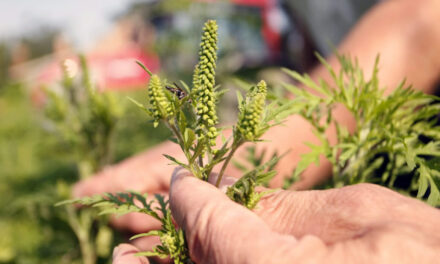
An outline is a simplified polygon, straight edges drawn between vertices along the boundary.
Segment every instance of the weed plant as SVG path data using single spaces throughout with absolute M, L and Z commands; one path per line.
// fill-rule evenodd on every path
M 296 97 L 292 100 L 279 98 L 268 104 L 267 87 L 263 80 L 248 88 L 245 97 L 237 93 L 239 109 L 238 120 L 232 129 L 232 136 L 227 139 L 222 136 L 222 129 L 217 126 L 218 121 L 216 107 L 219 96 L 224 93 L 215 82 L 215 74 L 217 54 L 217 26 L 215 21 L 209 20 L 205 25 L 200 46 L 198 63 L 195 67 L 191 87 L 183 82 L 179 85 L 170 83 L 141 65 L 151 77 L 147 92 L 149 107 L 132 100 L 142 110 L 151 117 L 154 126 L 164 123 L 173 133 L 172 141 L 179 145 L 186 158 L 182 161 L 165 154 L 172 164 L 183 167 L 201 180 L 206 181 L 214 170 L 218 171 L 216 186 L 218 186 L 237 149 L 247 142 L 259 142 L 270 127 L 280 124 L 290 114 L 300 114 L 313 125 L 315 133 L 322 145 L 310 145 L 311 152 L 303 156 L 293 175 L 294 180 L 313 162 L 318 162 L 321 154 L 333 163 L 333 187 L 360 182 L 375 182 L 394 188 L 393 184 L 402 173 L 415 172 L 409 190 L 416 187 L 419 198 L 427 198 L 428 203 L 434 205 L 439 203 L 439 173 L 438 158 L 440 154 L 439 130 L 434 117 L 439 111 L 438 98 L 405 88 L 403 82 L 390 96 L 384 96 L 377 78 L 377 63 L 370 80 L 366 81 L 360 68 L 345 57 L 340 56 L 341 70 L 337 73 L 321 58 L 322 63 L 326 65 L 333 79 L 333 84 L 322 81 L 315 83 L 309 76 L 286 70 L 292 77 L 312 90 L 305 90 L 293 85 L 285 85 Z M 134 212 L 150 215 L 162 223 L 162 229 L 136 235 L 131 239 L 147 236 L 159 236 L 161 244 L 151 251 L 137 253 L 144 256 L 170 257 L 176 263 L 192 263 L 186 244 L 184 231 L 174 225 L 168 203 L 162 196 L 156 195 L 151 200 L 145 195 L 134 192 L 123 192 L 66 201 L 66 204 L 79 203 L 100 208 L 101 213 L 124 214 Z M 254 187 L 266 184 L 276 173 L 272 169 L 282 156 L 274 155 L 269 161 L 264 163 L 261 155 L 256 155 L 255 149 L 249 148 L 251 162 L 254 166 L 226 190 L 226 196 L 252 210 L 266 192 L 257 192 Z M 357 130 L 350 134 L 347 129 L 335 123 L 339 142 L 332 146 L 324 133 L 333 122 L 332 111 L 337 104 L 345 106 L 355 118 Z M 374 176 L 381 170 L 381 177 Z M 241 164 L 235 163 L 245 169 Z
M 77 73 L 72 60 L 66 60 L 62 66 L 63 71 L 62 90 L 58 92 L 50 89 L 44 89 L 49 100 L 45 112 L 53 132 L 68 149 L 73 152 L 79 173 L 79 179 L 84 180 L 110 163 L 112 152 L 112 137 L 118 120 L 122 112 L 120 105 L 113 94 L 97 92 L 91 81 L 85 57 L 80 56 L 81 78 L 76 78 Z M 78 238 L 83 264 L 95 264 L 98 257 L 107 258 L 111 251 L 113 232 L 107 225 L 107 219 L 97 217 L 96 209 L 88 208 L 82 208 L 78 210 L 72 205 L 66 205 L 64 219 Z M 60 200 L 70 199 L 70 186 L 59 180 L 58 185 Z
M 324 59 L 318 56 L 321 62 L 327 69 L 331 77 L 331 82 L 322 81 L 316 83 L 308 75 L 304 75 L 285 69 L 288 74 L 308 89 L 300 88 L 296 85 L 286 84 L 285 87 L 295 96 L 297 112 L 313 126 L 315 135 L 319 138 L 321 145 L 307 144 L 312 150 L 303 156 L 296 168 L 293 176 L 295 178 L 312 163 L 319 163 L 319 158 L 322 154 L 332 163 L 333 173 L 332 181 L 328 183 L 328 187 L 334 187 L 365 182 L 380 184 L 404 193 L 411 194 L 426 201 L 432 206 L 440 205 L 440 129 L 438 117 L 440 110 L 440 98 L 414 90 L 403 81 L 388 96 L 384 95 L 385 88 L 381 87 L 378 78 L 378 69 L 379 57 L 377 57 L 371 78 L 366 79 L 357 63 L 344 56 L 338 56 L 341 67 L 339 72 L 335 72 Z M 356 130 L 352 133 L 348 133 L 348 128 L 335 122 L 331 112 L 338 105 L 346 108 L 355 120 Z M 337 133 L 337 144 L 332 145 L 325 132 L 331 124 L 335 125 Z
M 219 172 L 216 183 L 218 187 L 226 169 L 237 149 L 247 142 L 258 142 L 266 131 L 271 127 L 280 123 L 288 114 L 291 107 L 290 103 L 281 106 L 277 101 L 267 104 L 267 86 L 264 80 L 248 88 L 245 98 L 237 92 L 239 109 L 238 122 L 232 127 L 233 132 L 231 137 L 227 139 L 221 135 L 222 128 L 217 127 L 218 120 L 216 108 L 219 96 L 224 93 L 215 82 L 215 73 L 217 57 L 217 25 L 215 21 L 210 20 L 205 23 L 200 46 L 198 63 L 195 67 L 191 87 L 181 81 L 181 87 L 176 84 L 170 84 L 157 75 L 150 72 L 145 66 L 141 65 L 150 76 L 150 81 L 147 92 L 149 108 L 133 100 L 136 105 L 150 116 L 155 127 L 162 121 L 173 133 L 172 141 L 179 145 L 186 158 L 185 162 L 168 155 L 164 154 L 172 163 L 186 169 L 201 180 L 207 181 L 215 167 L 219 167 Z M 187 248 L 183 230 L 174 226 L 167 201 L 161 195 L 155 195 L 155 199 L 147 200 L 147 196 L 132 192 L 127 192 L 69 201 L 65 203 L 79 202 L 88 205 L 93 205 L 101 208 L 103 213 L 112 213 L 123 214 L 131 212 L 138 212 L 147 214 L 159 220 L 163 224 L 161 229 L 134 236 L 133 239 L 145 236 L 159 236 L 162 243 L 150 252 L 142 252 L 138 255 L 150 256 L 169 257 L 176 263 L 191 263 Z M 233 200 L 251 209 L 255 207 L 265 192 L 257 192 L 254 187 L 267 183 L 275 174 L 274 170 L 266 170 L 274 165 L 280 158 L 274 157 L 266 163 L 263 163 L 244 174 L 235 184 L 228 188 L 227 195 Z M 219 147 L 216 142 L 221 142 Z

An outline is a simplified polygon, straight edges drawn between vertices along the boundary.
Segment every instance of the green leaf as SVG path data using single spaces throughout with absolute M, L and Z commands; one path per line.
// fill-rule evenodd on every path
M 150 116 L 151 116 L 150 111 L 142 104 L 138 102 L 134 99 L 130 97 L 126 97 L 139 108 L 149 115 Z
M 142 252 L 139 252 L 133 255 L 135 256 L 139 256 L 152 257 L 156 256 L 160 258 L 165 258 L 169 257 L 169 255 L 165 253 L 154 251 L 146 251 Z
M 141 62 L 137 60 L 136 59 L 136 63 L 146 72 L 151 76 L 152 76 L 152 72 Z
M 314 163 L 318 165 L 320 156 L 326 154 L 325 152 L 325 148 L 323 146 L 319 146 L 310 144 L 306 144 L 311 148 L 311 152 L 301 155 L 301 159 L 298 163 L 295 169 L 295 172 L 293 177 L 298 177 L 310 164 Z
M 346 161 L 354 155 L 358 149 L 358 146 L 355 144 L 342 144 L 338 146 L 341 147 L 342 151 L 342 152 L 339 157 L 339 164 L 340 166 L 344 165 Z
M 189 159 L 189 163 L 193 163 L 201 154 L 202 156 L 202 154 L 205 149 L 206 144 L 203 143 L 205 142 L 202 142 L 198 141 L 194 151 L 194 153 L 190 160 Z
M 164 156 L 168 159 L 174 163 L 187 169 L 189 169 L 188 165 L 187 165 L 184 163 L 180 161 L 179 161 L 175 158 L 169 155 L 165 154 L 162 155 Z
M 189 87 L 183 80 L 180 80 L 180 84 L 181 83 L 183 88 L 187 94 L 189 94 L 191 89 Z
M 187 124 L 186 117 L 183 111 L 180 111 L 178 115 L 180 117 L 178 118 L 179 132 L 181 133 L 185 132 L 186 128 L 187 128 Z
M 324 89 L 319 85 L 318 85 L 312 80 L 310 76 L 306 74 L 302 75 L 295 71 L 294 71 L 284 68 L 283 71 L 285 72 L 293 78 L 306 86 L 316 91 L 321 94 L 326 96 L 330 96 L 331 95 L 330 92 Z
M 233 81 L 238 87 L 246 91 L 247 92 L 253 85 L 254 84 L 250 83 L 238 78 L 234 78 Z
M 415 168 L 415 162 L 416 154 L 413 149 L 412 147 L 411 149 L 412 142 L 416 139 L 413 137 L 409 138 L 405 138 L 403 142 L 404 143 L 405 151 L 405 158 L 408 166 L 411 170 Z
M 430 182 L 431 182 L 430 187 L 430 194 L 427 201 L 429 205 L 436 206 L 439 204 L 440 198 L 440 185 L 437 181 L 436 183 L 431 177 Z
M 133 240 L 141 237 L 152 236 L 159 236 L 161 234 L 159 230 L 152 230 L 146 233 L 143 233 L 135 235 L 129 238 L 129 240 Z
M 426 162 L 426 166 L 432 170 L 440 171 L 440 156 L 432 158 L 427 161 Z
M 269 183 L 269 182 L 277 173 L 278 172 L 273 170 L 268 172 L 258 174 L 256 178 L 257 178 L 257 184 Z
M 428 188 L 429 176 L 429 174 L 427 170 L 423 165 L 419 170 L 420 177 L 419 175 L 418 190 L 417 197 L 420 198 L 425 194 Z
M 241 108 L 243 104 L 243 97 L 241 93 L 239 92 L 241 91 L 236 91 L 238 105 L 240 109 Z
M 185 141 L 184 147 L 187 152 L 193 144 L 196 138 L 195 133 L 192 129 L 188 128 L 186 128 L 184 134 L 184 143 Z

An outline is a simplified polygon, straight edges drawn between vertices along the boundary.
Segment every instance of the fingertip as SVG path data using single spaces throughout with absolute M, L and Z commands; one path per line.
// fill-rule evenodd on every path
M 171 185 L 172 185 L 186 177 L 189 177 L 193 175 L 182 167 L 180 167 L 180 166 L 175 168 L 172 174 L 171 181 Z
M 194 177 L 191 173 L 182 167 L 176 167 L 174 171 L 173 172 L 171 180 L 171 185 L 175 185 L 178 182 L 188 177 Z M 222 179 L 218 188 L 219 189 L 224 193 L 226 192 L 227 187 L 228 187 L 234 184 L 237 180 L 237 178 L 224 176 Z M 218 174 L 217 173 L 213 173 L 209 176 L 208 180 L 208 184 L 209 183 L 214 186 L 215 186 L 216 183 L 218 178 Z
M 104 181 L 98 182 L 96 176 L 92 176 L 91 178 L 84 180 L 81 181 L 75 184 L 72 189 L 72 193 L 73 197 L 78 198 L 84 197 L 87 196 L 91 196 L 95 194 L 99 194 L 105 192 L 104 189 L 105 183 Z
M 101 194 L 107 192 L 112 192 L 116 189 L 120 189 L 119 184 L 114 177 L 114 173 L 112 167 L 108 167 L 84 180 L 82 180 L 74 185 L 72 189 L 72 193 L 73 197 L 78 198 L 95 195 L 96 194 Z
M 129 244 L 121 244 L 114 248 L 113 253 L 113 264 L 129 264 L 127 263 L 134 264 L 149 264 L 149 262 L 147 258 L 142 256 L 135 256 L 135 254 L 139 252 L 139 249 Z

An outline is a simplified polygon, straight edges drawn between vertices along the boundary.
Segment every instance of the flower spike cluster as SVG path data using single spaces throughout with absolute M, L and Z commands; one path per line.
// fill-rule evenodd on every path
M 208 20 L 205 24 L 201 41 L 199 55 L 199 61 L 194 72 L 193 83 L 195 91 L 195 98 L 199 129 L 197 132 L 199 139 L 203 139 L 206 135 L 211 146 L 215 145 L 215 139 L 218 134 L 217 128 L 214 126 L 218 123 L 218 119 L 215 106 L 216 104 L 216 98 L 214 89 L 215 85 L 215 72 L 217 56 L 216 54 L 217 50 L 217 34 L 218 26 L 214 20 Z
M 173 109 L 171 104 L 169 100 L 166 96 L 160 78 L 156 75 L 152 75 L 149 83 L 148 92 L 149 102 L 151 106 L 150 111 L 154 119 L 154 127 L 157 127 L 161 119 L 165 119 L 173 115 Z
M 251 88 L 246 97 L 246 101 L 244 103 L 240 108 L 240 112 L 238 124 L 237 129 L 240 135 L 247 141 L 252 141 L 257 140 L 260 135 L 259 130 L 262 118 L 267 92 L 267 87 L 264 79 L 255 86 Z
M 216 127 L 218 120 L 216 109 L 218 98 L 224 91 L 218 91 L 215 82 L 217 54 L 218 27 L 215 21 L 209 20 L 204 24 L 199 52 L 199 57 L 193 73 L 192 88 L 182 81 L 183 90 L 175 82 L 173 87 L 168 85 L 140 62 L 136 62 L 146 71 L 150 78 L 148 93 L 149 108 L 131 99 L 135 104 L 153 118 L 154 126 L 162 121 L 174 135 L 173 140 L 184 154 L 185 160 L 164 154 L 173 164 L 180 166 L 200 180 L 208 181 L 208 176 L 219 169 L 216 186 L 220 185 L 222 178 L 236 151 L 248 141 L 256 142 L 268 128 L 278 121 L 278 117 L 290 109 L 284 108 L 280 110 L 277 103 L 265 105 L 267 90 L 264 80 L 248 90 L 245 101 L 239 93 L 240 114 L 238 124 L 234 127 L 233 134 L 230 138 L 221 137 L 222 143 L 219 147 L 215 146 L 221 130 Z M 146 252 L 138 252 L 138 256 L 157 256 L 161 258 L 169 257 L 175 264 L 193 264 L 189 254 L 189 250 L 185 235 L 185 230 L 175 226 L 168 201 L 162 195 L 155 195 L 154 200 L 147 200 L 145 195 L 130 192 L 126 193 L 108 194 L 103 197 L 74 200 L 89 205 L 100 206 L 104 212 L 114 212 L 118 214 L 134 212 L 146 214 L 160 221 L 161 225 L 160 229 L 136 235 L 132 239 L 149 236 L 158 236 L 161 244 Z M 276 174 L 272 169 L 281 157 L 275 155 L 267 162 L 263 162 L 261 158 L 251 158 L 252 168 L 232 185 L 227 190 L 227 196 L 232 200 L 251 209 L 256 206 L 261 197 L 268 192 L 256 192 L 256 187 L 267 183 Z

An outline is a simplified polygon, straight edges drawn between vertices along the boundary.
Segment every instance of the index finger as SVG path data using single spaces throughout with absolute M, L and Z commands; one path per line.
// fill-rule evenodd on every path
M 174 173 L 171 184 L 170 193 L 170 204 L 173 215 L 178 223 L 185 231 L 191 256 L 197 263 L 272 263 L 274 254 L 277 256 L 277 263 L 289 262 L 290 252 L 297 242 L 293 236 L 288 236 L 275 233 L 257 216 L 251 211 L 235 203 L 219 190 L 209 183 L 202 181 L 181 170 Z
M 168 191 L 170 179 L 174 166 L 168 165 L 168 160 L 161 155 L 164 153 L 173 153 L 178 152 L 178 146 L 167 142 L 159 145 L 149 150 L 125 160 L 118 164 L 110 166 L 88 179 L 80 182 L 74 186 L 73 193 L 75 197 L 89 196 L 106 192 L 113 192 L 130 190 L 142 192 L 153 192 Z

